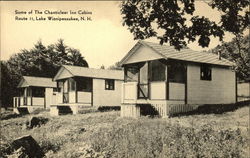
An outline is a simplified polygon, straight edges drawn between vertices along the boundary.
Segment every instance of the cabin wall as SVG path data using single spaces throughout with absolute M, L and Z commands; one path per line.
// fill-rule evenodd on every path
M 53 92 L 53 88 L 46 88 L 45 91 L 45 103 L 46 103 L 45 107 L 46 109 L 50 108 L 50 105 L 55 105 L 57 103 L 56 100 L 56 92 Z
M 121 85 L 123 82 L 124 81 L 116 80 L 115 81 L 115 89 L 113 90 L 105 90 L 105 80 L 103 79 L 93 79 L 93 106 L 120 106 L 121 102 Z
M 246 82 L 248 83 L 238 83 L 237 86 L 237 91 L 238 101 L 241 101 L 250 100 L 250 82 Z
M 212 79 L 211 81 L 203 80 L 200 79 L 200 65 L 196 64 L 188 64 L 187 71 L 187 104 L 222 104 L 235 103 L 236 101 L 236 93 L 235 72 L 234 72 L 228 68 L 217 67 L 213 66 L 212 69 Z
M 155 100 L 166 100 L 166 82 L 151 82 L 150 85 L 150 99 Z
M 69 93 L 69 97 L 68 100 L 69 98 L 69 103 L 76 103 L 76 92 L 75 91 L 71 91 L 67 93 Z
M 38 106 L 42 108 L 44 108 L 45 105 L 43 104 L 45 103 L 44 100 L 46 98 L 40 97 L 32 97 L 32 101 L 33 105 L 31 106 Z
M 92 92 L 86 92 L 78 91 L 77 94 L 78 100 L 77 98 L 78 103 L 91 104 L 91 97 L 92 93 L 91 95 Z
M 56 103 L 61 103 L 59 104 L 63 103 L 63 93 L 62 92 L 58 92 L 56 96 Z
M 169 100 L 185 100 L 185 83 L 171 83 L 170 81 L 169 86 Z

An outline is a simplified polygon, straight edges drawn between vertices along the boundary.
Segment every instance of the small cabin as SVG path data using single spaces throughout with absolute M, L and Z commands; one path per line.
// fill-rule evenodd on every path
M 124 76 L 123 71 L 117 70 L 111 70 L 88 68 L 84 67 L 76 66 L 63 65 L 60 69 L 55 76 L 53 80 L 56 81 L 57 85 L 58 92 L 57 97 L 57 102 L 51 110 L 51 115 L 59 115 L 61 112 L 77 114 L 81 108 L 94 107 L 99 107 L 104 106 L 115 107 L 120 106 L 121 100 L 121 85 L 124 81 Z
M 237 101 L 236 74 L 231 68 L 233 63 L 215 54 L 195 51 L 186 48 L 179 51 L 175 50 L 174 47 L 143 41 L 139 41 L 127 54 L 119 63 L 124 67 L 125 83 L 122 84 L 122 95 L 121 116 L 128 116 L 137 117 L 143 115 L 159 115 L 163 117 L 167 117 L 179 113 L 195 110 L 198 106 L 208 104 L 225 104 L 234 103 Z
M 18 113 L 20 112 L 18 111 L 25 111 L 28 113 L 32 112 L 34 109 L 39 108 L 49 109 L 51 104 L 52 106 L 56 101 L 56 82 L 53 82 L 51 78 L 38 77 L 30 76 L 23 76 L 17 87 L 18 89 L 19 96 L 13 98 L 13 103 L 14 111 Z

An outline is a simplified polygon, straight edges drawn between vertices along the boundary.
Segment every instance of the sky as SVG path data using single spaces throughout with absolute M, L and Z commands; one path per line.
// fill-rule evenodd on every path
M 122 25 L 122 17 L 120 13 L 120 1 L 44 1 L 1 1 L 1 47 L 0 45 L 1 60 L 8 60 L 11 55 L 19 52 L 23 49 L 31 49 L 38 40 L 41 40 L 44 45 L 47 45 L 56 43 L 58 39 L 64 39 L 65 44 L 73 48 L 78 49 L 88 62 L 90 67 L 95 68 L 100 68 L 103 64 L 106 68 L 121 60 L 126 54 L 136 43 L 127 27 Z M 81 16 L 89 17 L 93 20 L 67 21 L 47 21 L 16 20 L 15 17 L 23 18 L 24 17 L 29 19 L 31 17 L 36 18 L 51 16 L 44 14 L 44 10 L 55 11 L 74 11 L 78 12 L 79 10 L 91 12 L 93 14 L 59 15 L 60 17 L 83 17 Z M 219 12 L 211 9 L 204 1 L 196 2 L 196 8 L 195 15 L 204 15 L 212 20 L 219 21 Z M 197 44 L 197 42 L 188 45 L 191 49 L 201 51 L 213 48 L 219 44 L 218 39 L 212 38 L 209 48 L 204 49 Z M 43 12 L 42 15 L 34 14 L 34 10 L 38 10 Z M 225 41 L 231 40 L 232 36 L 226 35 Z M 155 38 L 152 38 L 147 41 L 158 42 Z M 15 14 L 17 10 L 19 12 L 26 12 L 26 14 Z M 33 10 L 32 14 L 28 13 Z

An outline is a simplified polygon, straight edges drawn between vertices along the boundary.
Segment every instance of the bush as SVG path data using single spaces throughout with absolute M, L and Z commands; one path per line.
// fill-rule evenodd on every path
M 225 130 L 217 131 L 212 128 L 212 126 L 208 125 L 203 126 L 198 129 L 183 127 L 175 124 L 167 123 L 163 120 L 153 119 L 144 120 L 143 118 L 138 120 L 129 121 L 117 120 L 111 128 L 102 128 L 93 134 L 90 138 L 90 143 L 94 150 L 98 152 L 106 153 L 106 157 L 149 157 L 147 158 L 156 157 L 244 157 L 243 148 L 247 148 L 246 142 L 243 138 L 239 129 L 235 130 Z
M 114 110 L 115 111 L 119 111 L 121 107 L 119 106 L 100 106 L 99 108 L 98 106 L 98 111 L 104 112 L 105 111 L 110 111 Z

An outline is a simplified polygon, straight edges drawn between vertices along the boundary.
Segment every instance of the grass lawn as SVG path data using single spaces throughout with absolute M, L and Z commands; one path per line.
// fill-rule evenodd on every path
M 249 147 L 250 143 L 249 134 L 249 105 L 230 112 L 219 114 L 193 115 L 169 118 L 153 118 L 143 117 L 138 119 L 128 118 L 119 118 L 119 111 L 100 112 L 96 112 L 84 114 L 72 115 L 67 115 L 56 117 L 50 116 L 48 112 L 42 112 L 35 115 L 48 118 L 49 120 L 45 125 L 32 129 L 28 129 L 24 128 L 25 121 L 33 115 L 28 115 L 20 117 L 1 120 L 1 136 L 0 157 L 4 157 L 4 149 L 6 145 L 16 138 L 25 135 L 31 135 L 39 144 L 48 157 L 130 157 L 134 158 L 141 157 L 249 157 Z

